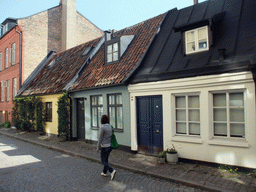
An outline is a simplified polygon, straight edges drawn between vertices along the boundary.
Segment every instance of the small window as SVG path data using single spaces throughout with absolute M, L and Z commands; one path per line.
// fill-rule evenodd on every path
M 229 137 L 240 137 L 244 138 L 245 136 L 245 124 L 244 103 L 244 94 L 243 92 L 239 92 L 231 93 L 227 92 L 225 93 L 214 93 L 213 96 L 213 128 L 214 136 Z
M 6 101 L 8 102 L 9 101 L 10 89 L 10 83 L 8 79 L 6 82 Z
M 119 47 L 118 42 L 107 46 L 107 63 L 113 62 L 118 60 L 119 58 Z
M 46 102 L 46 108 L 45 121 L 48 122 L 52 122 L 52 102 Z
M 191 135 L 200 135 L 200 106 L 199 95 L 182 95 L 180 96 L 175 96 L 175 104 L 176 130 L 176 134 Z
M 95 128 L 96 128 L 100 127 L 101 123 L 101 118 L 103 114 L 103 97 L 100 95 L 96 96 L 91 96 L 91 126 Z
M 5 68 L 8 68 L 8 48 L 7 47 L 5 51 L 6 55 L 5 66 Z
M 209 43 L 208 30 L 208 26 L 204 26 L 204 27 L 199 28 L 188 31 L 185 32 L 185 36 L 186 50 L 186 54 L 194 53 L 204 51 L 209 50 Z
M 17 94 L 17 78 L 14 78 L 13 81 L 13 99 Z
M 15 43 L 12 44 L 11 53 L 11 62 L 13 66 L 15 63 Z
M 110 124 L 116 129 L 123 129 L 123 120 L 122 103 L 122 94 L 112 94 L 108 95 L 108 112 L 110 120 Z
M 4 91 L 5 85 L 4 87 L 5 82 L 3 81 L 1 81 L 1 102 L 4 102 Z
M 0 71 L 2 71 L 2 51 L 0 54 Z

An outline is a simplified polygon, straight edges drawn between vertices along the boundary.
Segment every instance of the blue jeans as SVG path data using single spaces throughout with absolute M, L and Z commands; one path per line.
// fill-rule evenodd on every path
M 101 162 L 102 162 L 104 166 L 103 171 L 104 174 L 108 173 L 107 172 L 108 170 L 111 174 L 113 172 L 113 168 L 109 165 L 108 160 L 110 153 L 112 150 L 112 148 L 110 147 L 104 147 L 102 148 L 101 149 Z

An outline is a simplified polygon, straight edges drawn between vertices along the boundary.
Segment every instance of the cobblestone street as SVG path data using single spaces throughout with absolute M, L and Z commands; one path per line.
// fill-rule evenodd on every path
M 117 169 L 117 173 L 115 179 L 111 182 L 110 177 L 105 177 L 99 176 L 102 170 L 102 166 L 101 164 L 77 157 L 73 157 L 69 155 L 29 143 L 0 135 L 0 192 L 15 191 L 23 192 L 21 191 L 65 191 L 202 191 L 202 190 L 180 185 L 167 181 L 161 180 L 144 175 L 134 173 L 121 169 Z

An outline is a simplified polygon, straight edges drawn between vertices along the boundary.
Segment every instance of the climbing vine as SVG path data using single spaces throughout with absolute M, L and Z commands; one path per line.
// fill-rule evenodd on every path
M 60 136 L 64 136 L 66 140 L 69 140 L 71 138 L 70 131 L 70 103 L 68 93 L 63 93 L 63 94 L 58 100 L 58 111 L 57 109 L 58 117 L 58 135 Z
M 14 106 L 12 116 L 13 114 L 13 124 L 17 129 L 31 131 L 37 131 L 44 132 L 44 128 L 43 113 L 44 115 L 42 101 L 40 97 L 36 97 L 34 96 L 32 97 L 15 98 L 13 101 Z

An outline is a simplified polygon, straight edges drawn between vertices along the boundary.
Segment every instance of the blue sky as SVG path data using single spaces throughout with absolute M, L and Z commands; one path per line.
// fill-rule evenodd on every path
M 77 6 L 77 10 L 99 28 L 103 30 L 112 29 L 119 30 L 136 24 L 165 12 L 176 7 L 179 9 L 189 6 L 193 5 L 193 0 L 76 0 Z M 9 17 L 16 18 L 21 18 L 29 16 L 48 9 L 57 6 L 61 0 L 0 0 L 0 23 L 2 23 L 5 19 Z M 204 1 L 206 0 L 199 0 L 199 3 Z

